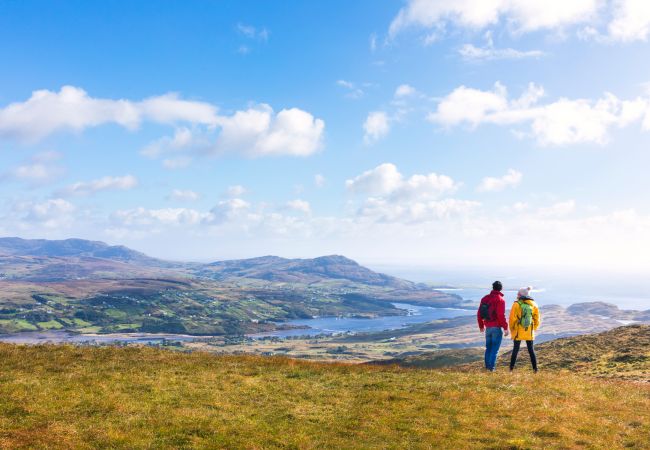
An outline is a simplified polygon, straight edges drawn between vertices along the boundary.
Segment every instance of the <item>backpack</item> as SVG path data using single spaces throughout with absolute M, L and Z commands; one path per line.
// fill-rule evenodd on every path
M 520 305 L 521 315 L 519 319 L 519 324 L 523 327 L 525 331 L 528 331 L 528 328 L 531 326 L 532 322 L 533 309 L 532 306 L 525 302 L 519 300 L 516 302 Z
M 479 309 L 479 313 L 482 320 L 487 321 L 495 320 L 496 313 L 492 307 L 492 302 L 484 299 L 481 302 Z

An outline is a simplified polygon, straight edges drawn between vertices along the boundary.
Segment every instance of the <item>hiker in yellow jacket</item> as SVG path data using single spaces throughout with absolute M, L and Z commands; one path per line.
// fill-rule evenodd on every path
M 514 344 L 510 365 L 510 371 L 513 371 L 522 340 L 526 342 L 532 365 L 535 374 L 538 370 L 537 365 L 537 361 L 534 349 L 534 333 L 538 328 L 541 322 L 541 318 L 538 306 L 530 296 L 531 287 L 521 288 L 518 292 L 517 299 L 512 306 L 509 319 L 509 328 Z

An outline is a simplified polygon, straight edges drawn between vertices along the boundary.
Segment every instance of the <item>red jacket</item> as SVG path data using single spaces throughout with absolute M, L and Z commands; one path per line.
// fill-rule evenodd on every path
M 490 308 L 491 312 L 495 307 L 496 315 L 496 320 L 483 320 L 480 315 L 480 306 L 477 312 L 477 319 L 480 330 L 483 330 L 487 327 L 500 327 L 508 331 L 508 324 L 505 317 L 505 303 L 503 294 L 498 291 L 492 290 L 490 294 L 486 295 L 481 301 L 482 303 L 487 301 L 491 304 Z

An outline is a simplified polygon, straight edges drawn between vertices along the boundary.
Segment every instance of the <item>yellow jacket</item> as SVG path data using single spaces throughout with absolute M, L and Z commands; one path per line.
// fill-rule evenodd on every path
M 517 300 L 515 301 L 511 309 L 509 320 L 509 326 L 512 340 L 534 340 L 534 331 L 536 331 L 541 323 L 541 318 L 538 307 L 534 300 L 529 298 L 522 298 L 521 300 L 532 307 L 532 325 L 526 330 L 520 322 L 522 310 Z

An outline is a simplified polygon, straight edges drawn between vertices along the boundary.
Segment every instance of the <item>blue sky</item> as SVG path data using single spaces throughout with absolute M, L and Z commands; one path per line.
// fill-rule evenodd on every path
M 337 253 L 375 264 L 523 265 L 574 266 L 644 271 L 650 266 L 650 178 L 646 176 L 650 161 L 650 7 L 636 0 L 512 0 L 445 2 L 437 0 L 377 1 L 327 1 L 47 2 L 0 2 L 0 234 L 27 237 L 82 237 L 126 245 L 163 258 L 205 260 L 275 254 L 300 258 Z

